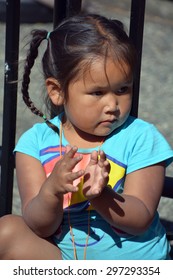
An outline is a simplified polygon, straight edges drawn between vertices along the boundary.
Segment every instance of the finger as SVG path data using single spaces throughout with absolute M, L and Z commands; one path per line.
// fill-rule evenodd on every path
M 94 151 L 91 153 L 89 165 L 94 165 L 98 163 L 98 152 L 96 151 Z
M 102 162 L 104 162 L 106 159 L 106 153 L 105 155 L 104 151 L 100 150 L 99 153 L 100 158 L 98 159 Z
M 83 176 L 84 174 L 84 170 L 80 170 L 80 171 L 72 173 L 68 175 L 67 174 L 67 178 L 69 182 L 73 182 L 77 179 Z M 77 192 L 78 190 L 78 186 L 73 184 L 73 183 L 71 184 L 67 184 L 70 186 L 70 190 L 69 191 L 73 192 Z
M 76 153 L 78 149 L 76 146 L 70 147 L 72 146 L 67 145 L 69 146 L 66 146 L 66 152 L 63 158 L 63 160 L 69 171 L 73 169 L 76 165 L 76 164 L 82 160 L 83 156 L 80 154 L 76 155 Z
M 67 145 L 66 148 L 65 156 L 69 157 L 70 158 L 74 157 L 74 156 L 76 153 L 78 149 L 76 146 L 72 146 L 72 147 L 69 145 Z
M 65 154 L 69 152 L 71 150 L 72 146 L 68 145 L 67 145 L 65 149 Z
M 71 173 L 67 175 L 67 180 L 69 181 L 73 181 L 83 176 L 84 174 L 84 170 L 80 170 L 76 172 L 71 172 Z
M 71 172 L 80 161 L 81 161 L 83 157 L 80 153 L 80 155 L 76 156 L 73 158 L 71 158 L 67 159 L 67 157 L 64 161 L 64 165 L 63 163 L 64 166 L 64 168 L 67 172 L 69 171 Z
M 111 169 L 111 165 L 110 165 L 109 161 L 105 160 L 107 161 L 104 161 L 104 166 L 107 173 L 109 174 Z
M 66 188 L 66 193 L 71 192 L 77 192 L 78 191 L 78 187 L 73 185 L 74 184 L 67 184 L 65 190 Z
M 102 172 L 103 179 L 104 178 L 108 178 L 109 177 L 109 173 L 106 171 Z

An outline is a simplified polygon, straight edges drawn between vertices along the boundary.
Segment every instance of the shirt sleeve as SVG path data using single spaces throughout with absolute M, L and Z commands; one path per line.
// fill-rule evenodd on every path
M 39 160 L 40 160 L 39 150 L 39 146 L 38 135 L 36 126 L 33 126 L 33 127 L 26 131 L 19 139 L 14 150 L 14 153 L 19 152 L 29 155 Z
M 136 136 L 137 138 L 135 143 L 131 150 L 130 154 L 129 155 L 127 167 L 127 174 L 136 170 L 155 164 L 164 161 L 167 167 L 173 160 L 173 151 L 172 149 L 162 134 L 158 131 L 156 127 L 152 125 L 149 125 L 142 131 Z

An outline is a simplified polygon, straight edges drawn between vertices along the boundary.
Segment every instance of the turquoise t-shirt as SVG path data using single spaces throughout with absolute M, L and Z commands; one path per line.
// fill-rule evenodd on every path
M 79 186 L 79 191 L 74 194 L 68 194 L 64 196 L 64 218 L 61 226 L 55 235 L 54 239 L 61 250 L 64 259 L 73 259 L 73 249 L 70 230 L 69 232 L 69 214 L 75 236 L 76 247 L 79 259 L 83 259 L 83 252 L 86 240 L 88 221 L 88 211 L 90 208 L 90 234 L 87 252 L 87 259 L 166 259 L 169 251 L 169 245 L 166 239 L 165 231 L 159 220 L 157 212 L 155 218 L 152 224 L 145 233 L 137 236 L 130 235 L 110 226 L 91 206 L 82 193 L 82 178 L 73 182 Z M 79 149 L 77 153 L 82 153 L 84 159 L 77 165 L 76 169 L 83 169 L 88 163 L 91 151 L 100 149 L 104 151 L 111 166 L 111 170 L 108 183 L 117 193 L 123 193 L 125 175 L 134 171 L 160 162 L 165 161 L 167 167 L 173 160 L 173 151 L 165 139 L 153 125 L 139 119 L 130 116 L 124 124 L 107 137 L 101 147 L 97 147 L 92 149 Z M 44 123 L 35 125 L 21 136 L 16 146 L 15 151 L 24 153 L 34 157 L 42 163 L 47 177 L 51 173 L 54 166 L 60 158 L 60 149 L 63 154 L 68 143 L 62 133 L 62 143 L 60 143 L 60 137 Z M 60 117 L 56 117 L 50 121 L 59 128 L 60 126 Z

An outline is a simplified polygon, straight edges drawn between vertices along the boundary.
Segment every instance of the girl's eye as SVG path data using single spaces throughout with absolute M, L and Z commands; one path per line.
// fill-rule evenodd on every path
M 125 87 L 122 87 L 118 90 L 117 91 L 118 94 L 122 94 L 125 93 L 129 91 L 129 87 L 127 86 L 123 86 Z
M 94 91 L 96 92 L 92 92 L 91 95 L 98 96 L 102 96 L 103 94 L 103 92 L 101 91 Z

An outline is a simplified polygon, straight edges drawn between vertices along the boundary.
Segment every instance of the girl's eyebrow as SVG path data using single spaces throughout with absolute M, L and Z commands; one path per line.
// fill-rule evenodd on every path
M 124 86 L 132 86 L 133 82 L 133 79 L 129 79 L 131 80 L 120 81 L 122 82 L 117 83 L 112 87 L 114 88 L 118 88 Z M 99 85 L 95 84 L 93 85 L 91 85 L 90 90 L 94 91 L 105 90 L 109 87 L 111 86 L 109 84 L 101 86 L 98 84 Z
M 122 84 L 128 85 L 129 85 L 129 86 L 133 84 L 133 79 L 129 80 Z
M 115 87 L 127 86 L 131 86 L 133 83 L 133 78 L 130 78 L 132 79 L 122 81 L 116 84 L 115 83 Z

